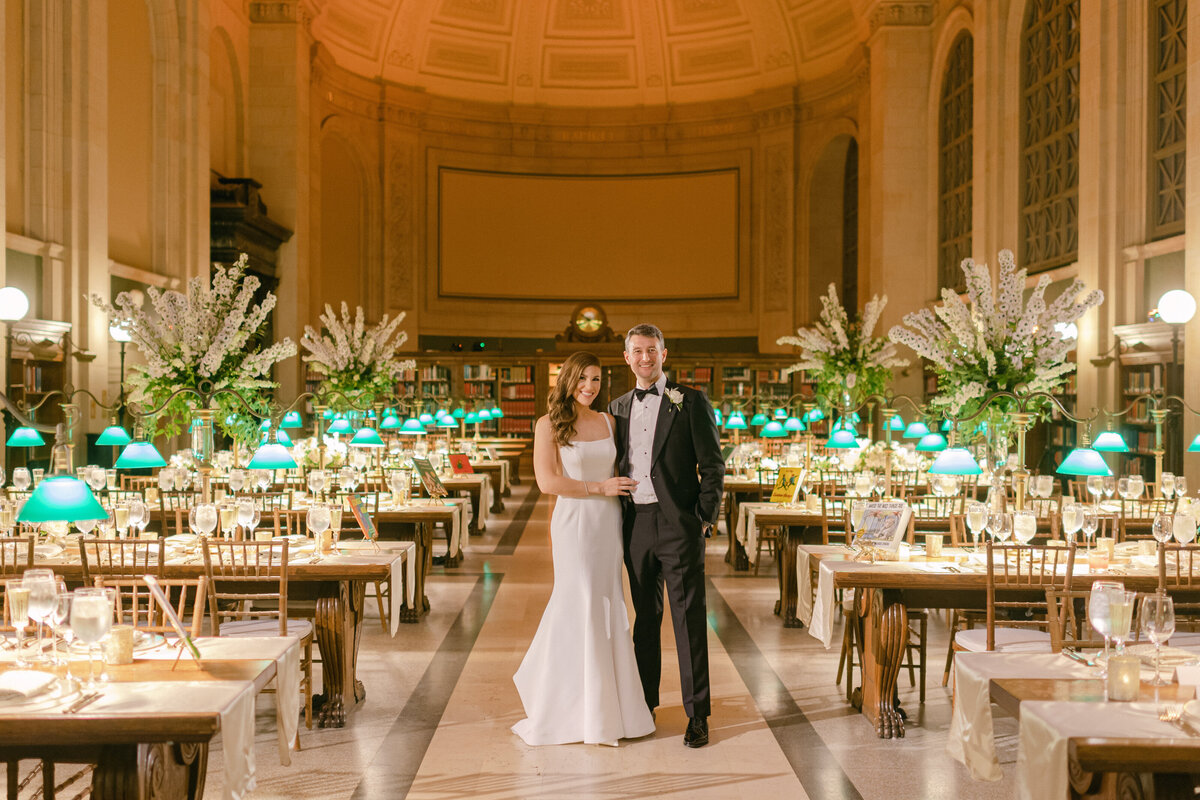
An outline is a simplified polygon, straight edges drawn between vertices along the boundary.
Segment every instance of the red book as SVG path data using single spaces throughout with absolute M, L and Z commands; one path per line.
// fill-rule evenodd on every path
M 454 474 L 473 474 L 474 471 L 467 456 L 462 453 L 452 453 L 447 455 Z

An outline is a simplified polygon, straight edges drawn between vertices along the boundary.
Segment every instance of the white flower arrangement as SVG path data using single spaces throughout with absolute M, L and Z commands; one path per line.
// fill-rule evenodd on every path
M 819 321 L 811 328 L 800 328 L 795 336 L 782 336 L 776 343 L 801 347 L 801 360 L 784 370 L 785 374 L 808 369 L 817 384 L 817 395 L 837 406 L 841 405 L 841 392 L 858 388 L 862 396 L 880 393 L 885 389 L 892 369 L 907 366 L 909 362 L 898 355 L 896 346 L 884 338 L 871 336 L 887 301 L 887 296 L 875 296 L 865 304 L 860 320 L 852 323 L 837 294 L 835 285 L 830 283 L 827 295 L 821 297 L 822 306 Z
M 255 341 L 276 303 L 276 295 L 267 291 L 260 304 L 250 305 L 261 283 L 256 276 L 246 274 L 247 256 L 243 253 L 232 267 L 213 263 L 211 279 L 198 275 L 188 281 L 186 294 L 149 287 L 150 310 L 138 304 L 129 292 L 121 292 L 112 304 L 94 293 L 91 302 L 108 313 L 113 321 L 126 328 L 146 363 L 133 366 L 131 402 L 157 406 L 178 389 L 189 388 L 208 394 L 224 389 L 236 390 L 254 408 L 265 410 L 264 391 L 277 387 L 268 374 L 273 365 L 296 354 L 296 346 L 288 337 L 261 350 Z M 245 409 L 232 397 L 217 397 L 220 425 L 239 440 L 257 435 L 257 421 L 244 416 Z M 194 397 L 180 396 L 158 418 L 159 433 L 178 433 L 190 416 L 189 407 L 197 401 Z
M 682 392 L 676 388 L 672 387 L 665 390 L 665 396 L 673 405 L 673 410 L 677 411 L 682 409 L 682 405 L 684 400 L 684 396 Z
M 360 395 L 383 396 L 391 393 L 395 383 L 404 371 L 415 367 L 415 360 L 396 360 L 396 352 L 407 340 L 407 333 L 397 328 L 406 315 L 402 312 L 390 319 L 386 314 L 378 324 L 368 329 L 364 324 L 364 309 L 359 305 L 352 319 L 347 303 L 342 302 L 340 319 L 328 303 L 320 319 L 326 332 L 322 333 L 307 325 L 300 343 L 310 354 L 302 357 L 323 377 L 322 390 L 338 391 L 352 398 Z M 345 403 L 338 397 L 333 404 L 339 406 Z
M 894 326 L 889 333 L 891 341 L 908 346 L 931 363 L 938 376 L 938 394 L 930 399 L 930 406 L 957 416 L 967 416 L 977 407 L 979 400 L 999 390 L 1051 391 L 1065 381 L 1076 366 L 1065 359 L 1074 346 L 1055 326 L 1075 322 L 1089 309 L 1102 303 L 1105 296 L 1097 289 L 1076 300 L 1086 286 L 1077 278 L 1048 306 L 1044 294 L 1052 279 L 1044 274 L 1038 280 L 1027 301 L 1023 301 L 1027 272 L 1016 267 L 1012 251 L 1002 250 L 999 257 L 1000 267 L 998 290 L 993 297 L 990 271 L 985 264 L 976 264 L 970 257 L 961 263 L 966 277 L 967 301 L 950 289 L 942 289 L 942 305 L 906 314 L 903 325 Z
M 319 460 L 318 441 L 316 437 L 309 437 L 295 440 L 292 449 L 293 458 L 300 464 L 307 468 L 317 468 Z M 340 468 L 345 461 L 348 454 L 348 447 L 346 441 L 339 441 L 337 437 L 328 434 L 324 436 L 325 452 L 325 468 L 332 469 Z

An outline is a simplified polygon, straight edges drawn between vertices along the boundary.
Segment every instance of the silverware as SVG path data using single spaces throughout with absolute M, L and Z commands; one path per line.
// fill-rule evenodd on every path
M 100 692 L 95 692 L 85 695 L 79 698 L 66 708 L 62 710 L 63 715 L 77 712 L 99 699 L 102 696 Z
M 1164 708 L 1160 712 L 1159 717 L 1160 721 L 1168 722 L 1191 737 L 1196 738 L 1200 738 L 1200 732 L 1185 719 L 1182 710 L 1182 706 L 1176 705 Z
M 1087 666 L 1092 667 L 1097 665 L 1096 659 L 1090 659 L 1072 648 L 1064 648 L 1062 651 L 1063 655 Z

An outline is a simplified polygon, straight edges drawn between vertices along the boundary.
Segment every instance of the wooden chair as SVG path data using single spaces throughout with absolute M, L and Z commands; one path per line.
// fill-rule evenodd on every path
M 1103 637 L 1099 637 L 1094 634 L 1087 615 L 1087 602 L 1091 592 L 1087 590 L 1076 590 L 1053 587 L 1046 590 L 1047 608 L 1047 624 L 1050 635 L 1051 651 L 1056 653 L 1070 646 L 1076 650 L 1088 648 L 1103 648 L 1105 643 Z M 1136 619 L 1130 634 L 1136 636 Z
M 34 568 L 34 545 L 37 537 L 31 536 L 0 537 L 0 575 L 20 575 L 27 569 Z
M 313 623 L 308 619 L 288 619 L 288 542 L 214 540 L 208 537 L 202 537 L 202 548 L 207 585 L 212 634 L 222 636 L 299 636 L 301 640 L 303 676 L 301 681 L 305 702 L 305 722 L 308 729 L 312 728 L 312 665 Z
M 1158 547 L 1158 593 L 1171 595 L 1174 599 L 1177 634 L 1170 639 L 1175 646 L 1200 646 L 1200 634 L 1195 633 L 1200 626 L 1200 602 L 1193 599 L 1200 590 L 1200 543 L 1185 545 L 1170 543 Z
M 306 510 L 296 510 L 275 508 L 271 513 L 275 536 L 306 535 Z
M 151 487 L 157 488 L 157 478 L 154 476 L 122 474 L 120 478 L 121 489 L 125 490 L 143 492 L 146 488 Z
M 840 537 L 845 544 L 849 544 L 853 534 L 849 519 L 850 505 L 848 498 L 843 495 L 821 495 L 822 517 L 822 544 L 829 545 L 831 535 Z
M 238 497 L 247 497 L 253 500 L 258 508 L 264 512 L 264 516 L 275 510 L 289 510 L 293 508 L 292 500 L 294 495 L 291 490 L 285 491 L 268 491 L 243 493 Z
M 119 622 L 147 632 L 168 635 L 174 634 L 175 630 L 168 620 L 165 609 L 161 607 L 142 579 L 136 578 L 96 577 L 93 584 L 98 588 L 110 587 L 116 589 L 115 616 Z M 177 617 L 186 627 L 187 633 L 194 638 L 201 635 L 207 597 L 208 577 L 202 576 L 192 579 L 160 579 L 158 582 Z
M 166 520 L 168 513 L 181 509 L 185 515 L 188 509 L 200 502 L 201 493 L 190 490 L 168 490 L 159 492 L 159 505 L 162 516 Z
M 130 502 L 134 500 L 143 500 L 142 492 L 137 490 L 113 489 L 104 491 L 105 503 L 106 506 L 110 506 L 115 503 L 124 502 Z
M 136 539 L 80 539 L 78 541 L 84 582 L 93 582 L 96 578 L 135 577 L 150 574 L 161 577 L 163 573 L 163 560 L 160 556 L 160 545 L 157 541 Z

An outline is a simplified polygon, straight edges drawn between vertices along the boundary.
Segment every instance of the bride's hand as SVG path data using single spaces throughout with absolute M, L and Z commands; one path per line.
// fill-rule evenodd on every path
M 623 476 L 615 476 L 597 484 L 601 495 L 613 497 L 631 494 L 638 484 L 633 479 Z

